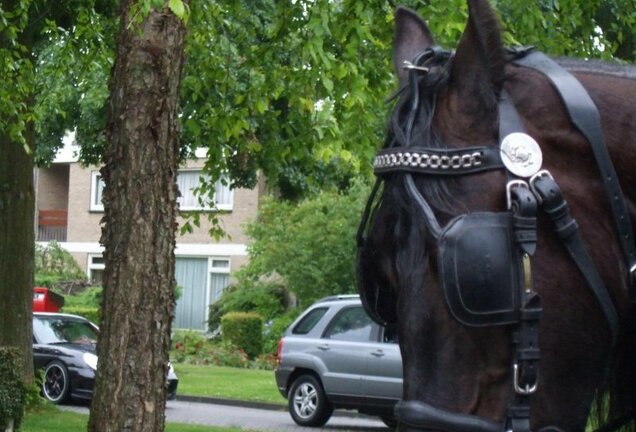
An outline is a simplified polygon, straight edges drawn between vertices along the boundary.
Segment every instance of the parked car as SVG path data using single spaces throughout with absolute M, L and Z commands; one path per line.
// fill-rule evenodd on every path
M 334 409 L 355 409 L 362 413 L 379 416 L 389 427 L 396 426 L 393 409 L 402 394 L 402 361 L 395 333 L 373 322 L 364 310 L 358 295 L 344 295 L 325 298 L 310 306 L 286 331 L 278 346 L 278 363 L 275 373 L 278 388 L 283 397 L 287 398 L 291 417 L 298 424 L 304 426 L 322 426 L 328 421 Z
M 96 352 L 96 346 L 98 327 L 87 319 L 74 315 L 58 313 L 43 313 L 33 312 L 33 354 L 35 368 L 43 370 L 42 394 L 45 398 L 53 403 L 58 404 L 65 402 L 72 398 L 88 400 L 92 398 L 95 375 L 98 359 Z M 171 364 L 169 365 L 168 378 L 168 399 L 175 399 L 178 379 Z

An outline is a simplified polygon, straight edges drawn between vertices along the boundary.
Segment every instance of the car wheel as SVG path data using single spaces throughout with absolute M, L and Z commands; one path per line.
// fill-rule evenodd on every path
M 70 388 L 70 382 L 67 368 L 60 361 L 53 361 L 47 365 L 44 374 L 42 386 L 43 395 L 46 399 L 55 404 L 59 404 L 62 403 L 68 399 Z
M 381 416 L 380 417 L 380 418 L 384 424 L 393 430 L 394 430 L 398 427 L 398 422 L 394 415 L 385 415 Z
M 290 413 L 292 418 L 298 425 L 316 427 L 323 426 L 329 419 L 333 412 L 333 408 L 327 399 L 323 388 L 320 382 L 312 375 L 302 375 L 293 382 L 288 397 L 288 402 Z

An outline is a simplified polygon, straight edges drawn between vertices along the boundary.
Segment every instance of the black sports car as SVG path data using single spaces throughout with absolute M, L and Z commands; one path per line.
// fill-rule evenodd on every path
M 33 354 L 35 368 L 44 370 L 42 389 L 43 396 L 48 400 L 57 404 L 65 402 L 70 398 L 85 399 L 91 399 L 92 395 L 97 364 L 96 346 L 98 327 L 88 320 L 82 317 L 68 314 L 54 313 L 43 313 L 33 312 Z M 175 399 L 178 379 L 172 366 L 169 364 L 168 381 L 168 399 Z

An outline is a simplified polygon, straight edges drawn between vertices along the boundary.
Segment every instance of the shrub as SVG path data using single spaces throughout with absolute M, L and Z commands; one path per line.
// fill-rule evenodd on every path
M 39 369 L 35 371 L 34 376 L 34 380 L 31 386 L 26 389 L 25 400 L 25 408 L 27 412 L 31 412 L 38 409 L 47 403 L 47 402 L 41 395 L 43 379 L 43 370 Z
M 209 358 L 208 360 L 210 364 L 221 366 L 243 368 L 249 367 L 249 359 L 246 351 L 226 342 L 213 346 L 208 352 Z
M 61 310 L 61 312 L 71 314 L 77 315 L 81 316 L 98 325 L 100 324 L 100 309 L 97 307 L 65 306 Z
M 102 287 L 89 287 L 80 293 L 73 295 L 69 295 L 65 296 L 65 307 L 97 308 L 100 308 L 102 299 L 102 295 L 103 291 Z
M 286 309 L 289 296 L 288 291 L 281 285 L 271 282 L 265 282 L 245 280 L 239 280 L 238 284 L 227 287 L 218 301 L 211 305 L 209 309 L 208 328 L 210 332 L 214 332 L 221 324 L 221 317 L 226 314 L 232 312 L 253 312 L 258 313 L 266 322 L 281 314 Z
M 171 361 L 185 363 L 200 363 L 197 361 L 190 361 L 190 357 L 197 357 L 205 350 L 207 343 L 206 339 L 202 334 L 192 331 L 175 331 L 172 335 L 172 348 L 173 352 L 171 355 Z
M 45 246 L 35 245 L 35 286 L 43 286 L 54 289 L 60 289 L 61 285 L 68 285 L 69 280 L 79 285 L 83 288 L 85 287 L 86 275 L 72 256 L 56 242 L 52 241 Z
M 276 354 L 266 353 L 260 355 L 250 362 L 249 367 L 253 369 L 272 370 L 276 367 L 277 361 Z
M 212 365 L 244 368 L 249 366 L 249 360 L 245 351 L 227 343 L 217 343 L 207 340 L 199 333 L 192 331 L 181 331 L 173 333 L 172 344 L 172 350 L 170 354 L 171 361 L 175 363 L 181 363 L 203 365 Z
M 13 421 L 13 427 L 18 431 L 23 417 L 27 391 L 23 383 L 20 375 L 21 363 L 19 350 L 15 348 L 4 347 L 0 347 L 0 430 L 5 430 L 9 426 L 11 421 Z
M 222 327 L 223 341 L 233 345 L 244 350 L 250 358 L 254 358 L 262 352 L 262 339 L 263 323 L 262 318 L 259 314 L 248 312 L 230 312 L 222 317 L 221 322 Z

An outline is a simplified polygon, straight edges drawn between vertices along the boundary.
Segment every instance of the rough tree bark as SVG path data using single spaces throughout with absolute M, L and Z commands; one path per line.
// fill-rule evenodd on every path
M 25 150 L 22 144 L 6 130 L 0 130 L 0 346 L 8 346 L 20 348 L 22 355 L 22 374 L 26 384 L 31 383 L 33 379 L 32 341 L 32 311 L 34 260 L 34 218 L 33 155 Z M 32 121 L 26 121 L 24 135 L 28 148 L 33 149 L 35 140 L 34 127 Z M 18 42 L 28 50 L 32 47 L 33 33 L 30 27 L 18 35 Z M 0 48 L 12 48 L 15 41 L 11 40 L 5 32 L 0 32 Z M 30 53 L 21 52 L 21 58 L 14 58 L 13 61 L 20 64 L 22 68 L 29 67 Z M 28 106 L 32 103 L 33 91 L 25 93 L 22 103 Z M 17 1 L 8 1 L 1 6 L 8 11 L 14 10 Z M 7 124 L 25 119 L 10 118 Z
M 89 422 L 89 431 L 163 431 L 165 422 L 166 378 L 171 325 L 175 304 L 174 251 L 175 245 L 177 188 L 175 183 L 178 157 L 179 120 L 179 85 L 183 63 L 185 24 L 167 9 L 153 10 L 139 23 L 134 0 L 123 0 L 122 4 L 116 59 L 111 78 L 107 128 L 108 142 L 102 174 L 106 184 L 103 199 L 105 211 L 101 242 L 105 247 L 105 264 L 101 330 L 98 345 L 99 366 Z
M 18 347 L 21 351 L 23 362 L 22 374 L 26 382 L 31 382 L 33 375 L 32 348 L 32 313 L 34 258 L 34 204 L 33 181 L 33 157 L 25 152 L 21 144 L 12 140 L 5 134 L 0 131 L 0 346 Z

